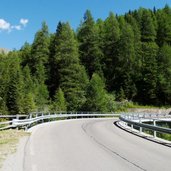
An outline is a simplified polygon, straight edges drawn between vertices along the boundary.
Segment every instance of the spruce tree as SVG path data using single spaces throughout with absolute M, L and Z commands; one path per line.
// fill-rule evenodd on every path
M 95 73 L 93 74 L 87 89 L 87 100 L 85 105 L 85 109 L 89 111 L 93 111 L 93 112 L 97 111 L 101 112 L 108 111 L 107 106 L 107 93 L 105 89 L 105 85 L 103 81 L 98 74 Z
M 157 44 L 153 42 L 149 42 L 149 43 L 146 42 L 142 44 L 142 51 L 143 49 L 142 58 L 142 76 L 141 80 L 138 85 L 139 95 L 139 101 L 144 104 L 155 104 L 157 99 L 156 93 L 157 87 L 157 60 L 158 48 Z
M 34 84 L 35 98 L 36 105 L 37 105 L 39 110 L 43 110 L 45 109 L 48 102 L 49 95 L 47 87 L 45 84 L 46 76 L 44 66 L 43 64 L 39 63 L 39 65 L 37 65 L 37 70 L 35 74 L 34 80 Z
M 47 104 L 49 95 L 46 83 L 47 79 L 48 71 L 48 67 L 47 69 L 49 58 L 49 53 L 50 55 L 49 49 L 50 41 L 48 27 L 46 23 L 44 22 L 43 21 L 41 30 L 38 31 L 35 36 L 31 49 L 31 59 L 29 63 L 28 64 L 31 70 L 31 74 L 32 74 L 34 78 L 34 82 L 35 100 L 37 107 L 38 105 L 39 110 L 44 110 Z
M 157 89 L 158 99 L 160 102 L 160 104 L 169 105 L 171 100 L 171 47 L 168 45 L 163 45 L 165 46 L 161 47 L 159 52 L 158 59 L 158 80 Z
M 141 79 L 141 75 L 142 59 L 142 50 L 141 37 L 141 33 L 140 28 L 137 21 L 136 20 L 133 16 L 134 15 L 126 14 L 125 17 L 126 21 L 131 25 L 134 35 L 133 38 L 134 36 L 134 49 L 135 55 L 134 55 L 135 57 L 133 63 L 134 68 L 132 78 L 133 79 L 135 84 L 137 84 L 137 82 Z
M 117 65 L 118 47 L 118 42 L 120 38 L 120 31 L 119 24 L 117 20 L 115 15 L 112 13 L 110 13 L 108 18 L 104 21 L 104 50 L 103 48 L 104 54 L 104 61 L 103 59 L 104 67 L 104 73 L 106 80 L 107 88 L 109 91 L 113 91 L 113 79 L 115 76 L 115 69 Z
M 135 58 L 134 39 L 134 33 L 131 26 L 127 23 L 123 17 L 122 16 L 119 20 L 121 34 L 119 42 L 119 46 L 118 51 L 119 49 L 117 60 L 117 65 L 115 69 L 115 76 L 113 80 L 113 84 L 115 91 L 119 92 L 120 89 L 123 88 L 125 95 L 127 99 L 132 99 L 136 94 L 136 90 L 135 81 L 133 77 L 136 71 L 135 64 Z
M 32 61 L 31 56 L 31 45 L 30 44 L 26 42 L 22 47 L 20 50 L 20 54 L 21 62 L 22 67 L 25 67 L 27 65 L 31 65 Z
M 55 63 L 56 63 L 59 75 L 59 85 L 57 85 L 56 90 L 59 86 L 63 90 L 64 94 L 67 104 L 67 109 L 70 110 L 78 110 L 81 108 L 85 101 L 85 90 L 87 83 L 87 76 L 84 68 L 80 63 L 78 51 L 78 44 L 76 40 L 75 41 L 75 36 L 73 31 L 68 23 L 59 23 L 56 34 Z
M 141 38 L 143 42 L 148 42 L 152 41 L 151 42 L 155 41 L 156 37 L 156 32 L 155 23 L 152 17 L 152 15 L 150 11 L 149 10 L 145 10 L 144 8 L 142 15 L 141 22 L 141 36 L 142 34 Z
M 30 72 L 30 70 L 28 66 L 29 65 L 25 66 L 22 72 L 23 72 L 24 88 L 24 102 L 23 109 L 24 113 L 28 113 L 33 111 L 36 110 L 36 105 L 35 100 L 36 102 L 36 97 L 34 87 L 34 82 Z
M 84 20 L 79 29 L 78 30 L 79 49 L 80 54 L 80 58 L 83 65 L 84 65 L 89 76 L 91 79 L 92 74 L 95 72 L 100 73 L 98 74 L 103 75 L 102 70 L 101 61 L 103 57 L 103 54 L 100 48 L 99 40 L 98 29 L 96 26 L 93 18 L 90 11 L 88 10 L 87 10 L 84 16 Z
M 7 92 L 6 103 L 8 110 L 10 114 L 16 114 L 23 113 L 23 103 L 24 95 L 23 88 L 24 84 L 23 81 L 23 77 L 21 71 L 19 58 L 17 57 L 17 53 L 13 52 L 15 53 L 11 53 L 9 57 L 11 58 L 11 61 L 9 71 L 9 81 L 7 87 Z
M 58 111 L 66 111 L 67 109 L 66 101 L 64 95 L 64 94 L 61 88 L 59 88 L 59 90 L 58 88 L 54 97 L 54 100 L 52 104 L 52 109 L 51 110 L 55 112 Z
M 50 35 L 50 42 L 49 51 L 50 49 L 49 59 L 47 67 L 48 67 L 47 77 L 47 81 L 46 82 L 48 87 L 50 99 L 51 97 L 52 99 L 55 94 L 56 92 L 56 87 L 60 86 L 59 85 L 59 76 L 57 63 L 55 59 L 55 55 L 56 51 L 55 52 L 56 47 L 56 43 L 57 39 L 56 40 L 56 35 L 55 33 Z
M 7 114 L 8 108 L 7 110 L 6 101 L 8 88 L 6 87 L 8 87 L 9 79 L 9 68 L 10 68 L 9 64 L 10 60 L 8 56 L 9 55 L 1 54 L 0 57 L 0 74 L 1 72 L 0 77 L 0 113 L 3 114 Z
M 45 66 L 46 66 L 49 58 L 49 43 L 50 41 L 49 36 L 48 27 L 44 21 L 42 24 L 42 26 L 41 30 L 37 32 L 35 36 L 34 41 L 31 48 L 31 58 L 29 63 L 29 67 L 30 67 L 33 74 L 37 71 L 37 66 L 41 64 L 40 63 L 44 65 Z
M 157 17 L 158 24 L 157 37 L 157 42 L 160 47 L 164 45 L 164 44 L 168 44 L 171 45 L 171 12 L 168 11 L 171 11 L 171 9 L 167 6 L 162 10 L 158 10 L 156 15 Z

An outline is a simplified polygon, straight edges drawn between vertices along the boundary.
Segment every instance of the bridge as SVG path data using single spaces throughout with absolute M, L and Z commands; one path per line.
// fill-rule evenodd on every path
M 170 170 L 171 166 L 170 162 L 171 154 L 171 147 L 161 145 L 161 143 L 156 143 L 146 140 L 146 135 L 143 135 L 142 128 L 147 128 L 156 131 L 169 133 L 170 129 L 166 128 L 160 128 L 154 124 L 160 120 L 169 120 L 171 119 L 169 115 L 143 114 L 113 114 L 85 113 L 55 114 L 31 113 L 27 119 L 20 119 L 20 117 L 13 119 L 10 124 L 13 128 L 22 127 L 27 129 L 31 132 L 31 136 L 26 141 L 23 146 L 24 157 L 21 160 L 21 154 L 18 154 L 18 159 L 20 159 L 20 165 L 16 166 L 15 170 L 30 171 L 30 170 L 37 171 L 42 170 L 79 171 L 97 171 L 102 170 L 109 171 L 114 170 L 125 171 L 129 170 L 133 171 L 142 170 Z M 141 135 L 143 138 L 133 135 L 136 130 L 138 135 Z M 156 139 L 155 132 L 151 139 Z M 147 124 L 148 121 L 152 122 L 154 125 Z M 114 117 L 119 115 L 120 119 Z M 60 120 L 61 117 L 63 119 L 68 118 L 65 120 Z M 135 127 L 139 127 L 139 129 L 134 129 Z M 127 132 L 128 130 L 131 134 Z M 54 120 L 58 119 L 58 121 Z

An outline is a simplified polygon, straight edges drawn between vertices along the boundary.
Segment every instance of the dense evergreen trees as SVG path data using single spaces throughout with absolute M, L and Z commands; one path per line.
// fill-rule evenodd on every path
M 42 23 L 42 27 L 36 34 L 32 44 L 25 43 L 19 51 L 12 51 L 8 54 L 0 53 L 0 113 L 7 113 L 11 114 L 24 113 L 39 110 L 50 110 L 54 111 L 61 110 L 69 110 L 112 111 L 115 109 L 116 101 L 129 100 L 146 105 L 171 105 L 171 9 L 167 4 L 163 9 L 153 10 L 140 8 L 139 10 L 130 11 L 123 16 L 117 16 L 111 12 L 105 20 L 99 19 L 95 21 L 89 10 L 86 11 L 83 20 L 75 33 L 68 23 L 59 22 L 55 33 L 50 34 L 47 26 L 45 22 Z
M 108 18 L 104 21 L 104 47 L 103 49 L 104 57 L 103 61 L 104 65 L 103 69 L 106 80 L 107 85 L 107 89 L 110 91 L 114 90 L 113 89 L 114 84 L 114 80 L 116 75 L 115 73 L 118 60 L 117 56 L 118 54 L 118 43 L 120 36 L 120 31 L 119 24 L 114 14 L 112 13 L 110 13 Z
M 88 76 L 91 78 L 92 74 L 95 72 L 102 74 L 101 59 L 102 61 L 102 49 L 100 49 L 99 38 L 98 30 L 96 26 L 90 11 L 88 10 L 87 10 L 84 16 L 84 22 L 83 22 L 78 30 L 78 36 L 79 46 L 80 58 L 82 63 L 85 67 L 87 71 Z
M 64 93 L 65 98 L 67 103 L 67 109 L 70 110 L 79 110 L 84 103 L 85 101 L 85 90 L 87 82 L 88 82 L 86 72 L 84 68 L 80 63 L 78 51 L 78 45 L 76 40 L 75 39 L 74 33 L 69 24 L 67 23 L 59 23 L 56 34 L 55 54 L 54 55 L 57 70 L 58 74 L 58 85 L 56 85 L 56 88 L 61 87 Z

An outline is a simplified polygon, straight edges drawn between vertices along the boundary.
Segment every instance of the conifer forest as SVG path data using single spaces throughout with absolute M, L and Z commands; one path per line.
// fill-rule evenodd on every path
M 99 18 L 95 21 L 91 13 L 88 9 L 83 16 L 82 21 L 77 29 L 73 30 L 68 22 L 58 22 L 55 33 L 49 33 L 47 22 L 43 22 L 41 29 L 37 31 L 32 44 L 26 43 L 22 46 L 20 50 L 13 50 L 7 53 L 0 53 L 0 113 L 5 114 L 15 114 L 28 113 L 34 111 L 97 111 L 106 112 L 115 111 L 118 103 L 126 100 L 141 105 L 166 106 L 171 105 L 171 8 L 167 5 L 162 9 L 147 9 L 141 8 L 137 10 L 131 11 L 123 15 L 118 15 L 110 12 L 107 18 L 103 20 Z

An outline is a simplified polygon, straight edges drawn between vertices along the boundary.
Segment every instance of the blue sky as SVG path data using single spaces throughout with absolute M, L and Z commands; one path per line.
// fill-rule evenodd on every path
M 83 17 L 84 13 L 87 9 L 91 10 L 94 19 L 100 18 L 105 19 L 108 15 L 110 11 L 119 14 L 123 14 L 129 10 L 137 9 L 140 7 L 151 8 L 151 10 L 154 6 L 157 8 L 163 8 L 167 4 L 171 7 L 171 0 L 71 0 L 11 0 L 1 0 L 0 7 L 0 47 L 11 49 L 20 49 L 22 45 L 26 42 L 32 43 L 35 34 L 41 27 L 42 21 L 46 21 L 49 27 L 50 32 L 55 32 L 57 24 L 60 20 L 64 22 L 69 21 L 71 25 L 74 29 L 78 27 Z

